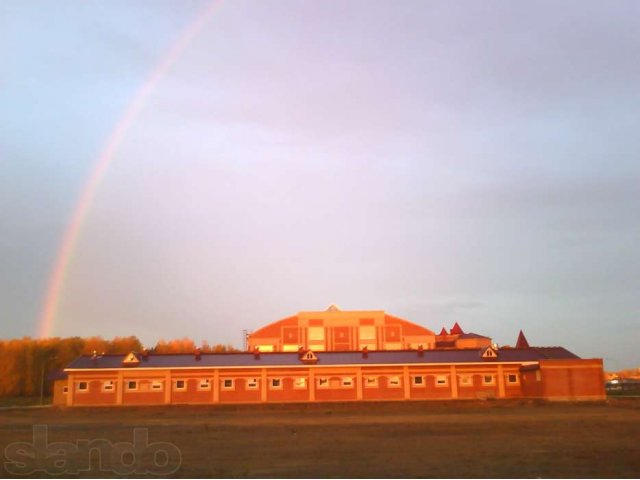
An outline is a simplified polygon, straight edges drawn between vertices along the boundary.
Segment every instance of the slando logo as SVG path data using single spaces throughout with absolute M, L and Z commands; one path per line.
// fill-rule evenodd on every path
M 177 446 L 168 442 L 159 442 L 149 443 L 149 433 L 147 428 L 133 428 L 133 442 L 121 442 L 115 443 L 103 438 L 90 440 L 86 439 L 79 439 L 75 442 L 48 442 L 48 425 L 33 425 L 33 442 L 13 442 L 4 449 L 5 460 L 4 468 L 11 475 L 30 475 L 41 472 L 51 475 L 74 474 L 95 470 L 114 473 L 123 476 L 135 474 L 165 476 L 175 473 L 181 467 L 182 457 L 181 452 Z M 92 466 L 92 455 L 97 458 L 97 466 Z

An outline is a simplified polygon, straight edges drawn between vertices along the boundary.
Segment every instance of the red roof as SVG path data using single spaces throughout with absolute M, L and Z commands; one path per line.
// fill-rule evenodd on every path
M 447 335 L 447 331 L 446 331 L 445 327 L 442 327 L 442 329 L 439 334 L 440 336 Z
M 456 322 L 450 332 L 452 335 L 455 334 L 461 334 L 465 333 L 463 331 L 457 322 Z
M 523 330 L 520 330 L 516 344 L 515 348 L 518 349 L 525 348 L 529 348 L 530 346 L 527 340 L 522 331 Z

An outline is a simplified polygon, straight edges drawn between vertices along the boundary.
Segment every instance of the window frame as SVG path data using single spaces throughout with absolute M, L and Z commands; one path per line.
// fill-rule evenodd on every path
M 329 377 L 317 377 L 316 381 L 317 385 L 317 388 L 326 389 L 330 388 L 330 381 Z
M 271 377 L 269 380 L 269 389 L 272 390 L 282 390 L 283 388 L 283 379 L 280 377 Z
M 506 383 L 509 385 L 516 385 L 520 383 L 519 381 L 519 377 L 517 373 L 507 373 L 506 376 Z M 515 380 L 511 381 L 511 377 L 515 378 L 513 379 Z
M 153 391 L 163 391 L 163 382 L 159 380 L 152 380 L 150 386 L 150 390 Z
M 102 392 L 110 392 L 115 391 L 115 384 L 113 380 L 106 380 L 102 382 Z
M 258 390 L 259 388 L 259 379 L 256 377 L 246 378 L 245 386 L 246 390 Z
M 234 390 L 235 390 L 235 382 L 233 378 L 224 378 L 220 380 L 221 384 L 221 390 L 229 391 Z M 226 384 L 228 381 L 230 384 L 228 387 Z
M 138 391 L 138 380 L 126 380 L 126 391 Z
M 349 376 L 343 376 L 345 377 L 341 377 L 341 381 L 340 384 L 341 388 L 353 388 L 354 386 L 354 378 Z
M 364 387 L 367 388 L 378 388 L 379 384 L 379 377 L 374 375 L 369 375 L 371 376 L 365 376 L 364 379 Z
M 447 375 L 436 375 L 435 378 L 435 386 L 443 388 L 444 387 L 448 387 L 449 385 L 449 376 Z
M 391 376 L 387 377 L 387 387 L 390 388 L 401 388 L 402 386 L 401 377 L 399 376 Z
M 473 379 L 473 375 L 469 374 L 461 374 L 460 377 L 459 385 L 462 387 L 473 387 L 474 383 Z
M 83 393 L 85 393 L 89 391 L 89 382 L 87 381 L 78 381 L 76 384 L 76 392 Z
M 210 391 L 211 389 L 211 381 L 208 377 L 203 379 L 199 379 L 198 386 L 198 390 L 201 391 Z
M 174 391 L 186 391 L 187 389 L 187 380 L 185 379 L 175 379 L 174 382 L 173 386 Z M 181 383 L 182 386 L 178 385 Z
M 482 382 L 483 386 L 491 386 L 495 385 L 495 375 L 493 374 L 483 374 L 482 378 Z M 490 381 L 487 381 L 487 378 L 490 377 Z
M 308 381 L 307 377 L 296 377 L 293 383 L 294 389 L 307 389 Z
M 426 382 L 425 381 L 425 377 L 422 375 L 412 375 L 411 379 L 412 385 L 412 386 L 417 387 L 421 387 L 419 388 L 425 387 Z M 416 380 L 420 379 L 419 380 L 419 381 Z

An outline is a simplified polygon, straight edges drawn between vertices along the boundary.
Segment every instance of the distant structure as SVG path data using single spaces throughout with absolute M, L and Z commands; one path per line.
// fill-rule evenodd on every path
M 272 323 L 252 333 L 243 332 L 248 351 L 239 353 L 160 354 L 131 352 L 126 355 L 91 355 L 77 358 L 65 370 L 66 378 L 57 379 L 54 384 L 54 404 L 68 406 L 190 404 L 393 400 L 520 398 L 535 398 L 553 400 L 597 400 L 605 398 L 603 359 L 582 359 L 562 347 L 531 347 L 521 330 L 515 347 L 498 348 L 489 337 L 474 333 L 465 333 L 457 322 L 448 332 L 444 327 L 438 334 L 422 326 L 377 310 L 343 311 L 332 304 L 327 310 L 302 312 Z
M 436 337 L 433 331 L 421 326 L 378 310 L 366 311 L 342 311 L 335 305 L 331 305 L 324 311 L 305 311 L 267 325 L 251 334 L 248 339 L 249 350 L 257 349 L 261 352 L 296 352 L 301 348 L 317 351 L 356 351 L 365 348 L 369 350 L 392 350 L 417 349 L 420 345 L 424 349 L 434 349 L 436 345 Z
M 245 352 L 248 348 L 248 339 L 251 332 L 249 330 L 245 329 L 243 329 L 242 332 L 242 348 Z

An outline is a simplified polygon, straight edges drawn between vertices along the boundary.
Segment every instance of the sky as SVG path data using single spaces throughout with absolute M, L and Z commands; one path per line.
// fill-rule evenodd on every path
M 244 0 L 62 1 L 2 0 L 0 10 L 0 338 L 38 336 L 49 286 L 69 225 L 92 173 L 127 111 L 138 102 L 89 201 L 64 272 L 50 336 L 137 336 L 150 346 L 159 339 L 182 338 L 241 346 L 243 329 L 251 330 L 299 311 L 322 310 L 334 302 L 343 309 L 382 310 L 437 331 L 458 322 L 464 330 L 491 336 L 499 345 L 514 344 L 520 328 L 533 345 L 560 345 L 585 358 L 604 358 L 608 370 L 640 367 L 640 88 L 640 3 L 633 1 L 332 1 Z M 176 50 L 187 31 L 194 34 Z

